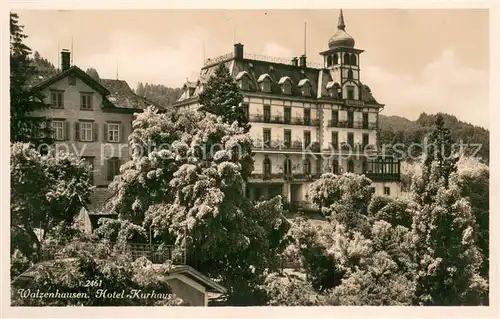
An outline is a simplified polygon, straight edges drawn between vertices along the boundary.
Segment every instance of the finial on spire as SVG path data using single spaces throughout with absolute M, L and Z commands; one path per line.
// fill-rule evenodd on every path
M 340 13 L 338 21 L 338 29 L 343 30 L 345 30 L 345 25 L 344 20 L 343 13 L 342 9 L 340 9 Z

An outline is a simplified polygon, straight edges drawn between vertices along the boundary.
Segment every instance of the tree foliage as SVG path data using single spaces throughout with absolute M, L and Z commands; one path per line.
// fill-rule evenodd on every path
M 200 110 L 202 110 L 222 117 L 223 122 L 226 123 L 231 124 L 236 121 L 240 127 L 243 127 L 247 133 L 250 128 L 243 103 L 243 97 L 238 88 L 225 64 L 221 63 L 216 69 L 214 75 L 210 77 L 199 97 Z
M 210 277 L 218 279 L 228 288 L 231 301 L 237 303 L 249 302 L 254 292 L 258 292 L 264 270 L 279 267 L 279 253 L 283 246 L 282 242 L 288 228 L 288 223 L 282 214 L 281 201 L 279 197 L 270 201 L 253 204 L 244 196 L 243 185 L 253 170 L 253 161 L 251 151 L 251 138 L 239 127 L 218 122 L 214 115 L 197 112 L 158 114 L 151 110 L 147 110 L 134 120 L 134 130 L 129 139 L 134 152 L 130 161 L 121 167 L 121 173 L 110 186 L 117 193 L 111 201 L 110 209 L 119 214 L 120 220 L 126 220 L 128 227 L 138 227 L 137 232 L 147 233 L 151 229 L 154 243 L 187 246 L 189 264 Z M 125 240 L 132 240 L 134 236 L 121 236 Z
M 23 41 L 28 37 L 23 32 L 23 26 L 19 24 L 18 15 L 11 12 L 10 15 L 10 134 L 11 142 L 29 142 L 38 145 L 42 143 L 52 143 L 50 136 L 50 127 L 46 118 L 30 116 L 32 111 L 44 109 L 48 106 L 43 103 L 42 94 L 33 92 L 29 88 L 29 80 L 35 76 L 37 71 L 30 58 L 31 50 Z
M 11 253 L 18 249 L 30 260 L 36 260 L 40 247 L 40 241 L 36 233 L 35 229 L 41 230 L 41 239 L 45 238 L 52 233 L 62 231 L 61 227 L 67 229 L 71 227 L 75 217 L 83 206 L 87 204 L 92 187 L 90 183 L 90 172 L 83 162 L 71 154 L 50 152 L 46 155 L 42 155 L 27 144 L 16 143 L 11 146 L 10 152 L 11 190 L 10 204 L 11 210 L 11 224 L 12 242 Z
M 96 69 L 92 67 L 88 68 L 87 67 L 86 73 L 97 81 L 101 80 L 100 79 L 100 77 Z
M 182 88 L 175 88 L 167 87 L 163 85 L 159 84 L 155 84 L 145 83 L 139 82 L 136 89 L 135 93 L 140 96 L 146 97 L 148 99 L 160 105 L 167 106 L 171 105 L 181 97 L 182 93 Z

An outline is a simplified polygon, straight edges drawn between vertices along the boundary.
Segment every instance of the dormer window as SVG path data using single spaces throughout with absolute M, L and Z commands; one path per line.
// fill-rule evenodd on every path
M 299 81 L 298 86 L 301 90 L 302 95 L 305 96 L 311 96 L 311 88 L 312 86 L 309 80 L 307 79 L 301 79 L 303 80 Z
M 271 77 L 266 73 L 267 74 L 263 74 L 259 77 L 257 82 L 259 83 L 261 91 L 266 93 L 270 93 L 271 91 Z
M 335 81 L 331 81 L 327 83 L 326 88 L 330 97 L 335 98 L 339 97 L 340 92 L 341 92 L 339 83 L 333 82 Z
M 249 90 L 249 79 L 250 81 L 249 74 L 245 71 L 243 71 L 238 73 L 235 79 L 237 81 L 238 85 L 241 90 Z
M 281 87 L 283 94 L 290 95 L 291 93 L 291 86 L 292 88 L 291 79 L 287 76 L 280 78 L 279 84 Z

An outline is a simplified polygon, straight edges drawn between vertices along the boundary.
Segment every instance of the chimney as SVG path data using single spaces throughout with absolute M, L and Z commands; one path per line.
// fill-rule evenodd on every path
M 298 59 L 297 57 L 293 57 L 291 61 L 293 66 L 298 66 Z
M 70 68 L 70 56 L 71 54 L 69 50 L 65 49 L 64 48 L 61 52 L 61 67 L 62 71 L 64 71 Z
M 305 69 L 306 65 L 306 57 L 307 56 L 303 55 L 301 57 L 300 55 L 299 65 L 300 67 L 304 67 Z
M 243 46 L 244 48 L 243 44 L 239 43 L 235 43 L 237 44 L 234 44 L 234 56 L 236 60 L 242 60 L 244 57 L 244 53 Z

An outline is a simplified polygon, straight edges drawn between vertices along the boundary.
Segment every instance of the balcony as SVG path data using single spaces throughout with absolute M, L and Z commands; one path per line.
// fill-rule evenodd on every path
M 328 127 L 344 128 L 365 129 L 373 130 L 377 129 L 377 124 L 375 123 L 352 122 L 344 121 L 335 121 L 332 120 L 328 121 Z
M 266 143 L 259 139 L 255 139 L 253 145 L 253 150 L 268 150 L 285 151 L 283 152 L 291 151 L 289 152 L 305 151 L 320 152 L 320 142 L 312 142 L 306 147 L 303 142 L 298 140 L 293 141 L 279 140 L 272 140 Z
M 341 145 L 335 145 L 329 144 L 327 148 L 326 148 L 322 150 L 327 152 L 330 151 L 342 153 L 347 154 L 351 153 L 356 154 L 358 154 L 373 155 L 377 153 L 377 149 L 375 145 L 371 144 L 366 144 L 366 145 L 359 143 L 351 144 L 349 143 L 343 142 L 339 144 Z
M 320 124 L 319 119 L 309 120 L 304 120 L 303 118 L 297 117 L 272 116 L 268 117 L 264 116 L 260 114 L 254 114 L 249 116 L 249 122 L 263 123 L 280 124 L 290 125 L 311 126 L 319 126 Z
M 281 181 L 313 181 L 319 179 L 321 176 L 321 174 L 316 174 L 294 173 L 270 173 L 272 174 L 266 173 L 252 173 L 251 178 L 254 182 L 259 180 L 264 181 L 280 180 Z
M 400 175 L 399 173 L 379 173 L 367 172 L 363 174 L 368 178 L 374 182 L 389 182 L 391 181 L 398 182 L 401 180 Z

